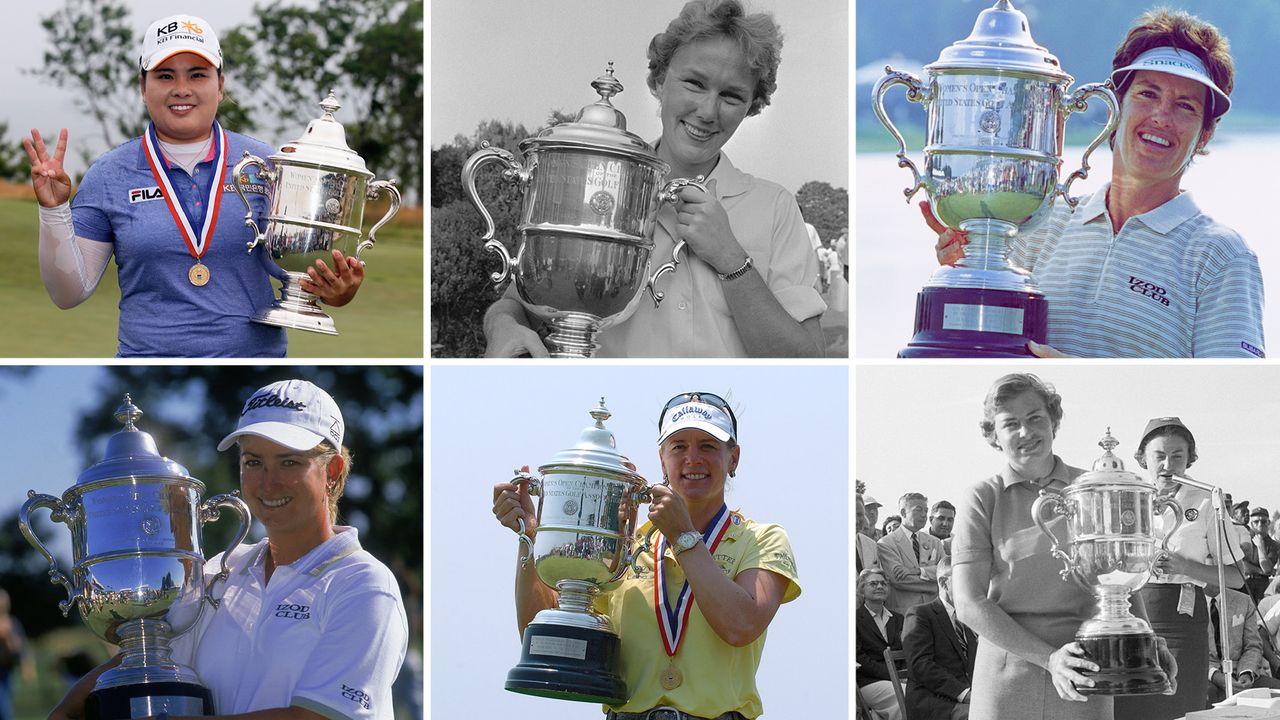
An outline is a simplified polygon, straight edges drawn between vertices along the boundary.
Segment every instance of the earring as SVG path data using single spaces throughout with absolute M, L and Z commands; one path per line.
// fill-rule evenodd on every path
M 735 478 L 736 476 L 736 471 L 734 470 L 730 470 L 728 474 L 730 478 Z

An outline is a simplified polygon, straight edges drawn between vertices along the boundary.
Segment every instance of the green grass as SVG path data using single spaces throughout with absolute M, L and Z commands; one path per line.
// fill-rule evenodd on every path
M 8 247 L 7 261 L 0 265 L 0 312 L 4 313 L 5 338 L 0 345 L 0 356 L 43 358 L 115 356 L 120 293 L 113 261 L 91 299 L 71 310 L 60 310 L 50 301 L 40 279 L 37 254 L 38 216 L 35 200 L 0 198 L 0 237 Z M 423 351 L 423 237 L 421 221 L 393 222 L 380 230 L 377 245 L 365 254 L 367 276 L 355 301 L 342 308 L 325 308 L 337 324 L 339 337 L 289 330 L 289 357 L 422 357 Z M 377 218 L 367 217 L 365 224 L 368 228 Z
M 62 698 L 67 688 L 56 668 L 57 658 L 81 647 L 100 662 L 109 658 L 111 653 L 104 644 L 82 626 L 52 631 L 35 640 L 29 640 L 28 650 L 29 678 L 16 667 L 13 674 L 14 708 L 16 720 L 42 720 L 48 716 L 49 712 Z

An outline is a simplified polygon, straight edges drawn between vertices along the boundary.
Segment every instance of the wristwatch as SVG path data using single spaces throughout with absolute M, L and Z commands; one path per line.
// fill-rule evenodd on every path
M 702 534 L 696 531 L 688 531 L 679 535 L 675 540 L 673 545 L 675 555 L 677 556 L 699 544 L 702 540 Z

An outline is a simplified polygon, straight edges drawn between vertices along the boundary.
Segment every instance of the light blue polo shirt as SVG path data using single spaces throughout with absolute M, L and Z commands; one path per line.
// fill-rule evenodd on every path
M 1129 218 L 1118 233 L 1114 233 L 1105 201 L 1108 185 L 1083 200 L 1074 211 L 1060 201 L 1042 224 L 1010 242 L 1010 260 L 1029 270 L 1049 303 L 1047 344 L 1071 356 L 1137 358 L 1224 357 L 1263 358 L 1263 284 L 1257 258 L 1239 234 L 1204 214 L 1186 191 L 1151 211 Z
M 194 262 L 150 170 L 141 138 L 131 140 L 102 155 L 88 170 L 71 205 L 76 235 L 90 240 L 113 243 L 121 290 L 118 357 L 284 357 L 288 346 L 284 329 L 252 322 L 255 313 L 272 303 L 276 295 L 270 276 L 278 271 L 261 246 L 250 253 L 245 248 L 254 235 L 244 222 L 246 208 L 235 191 L 231 170 L 246 151 L 265 159 L 275 151 L 268 145 L 243 135 L 227 132 L 226 170 L 216 228 L 201 262 L 209 268 L 210 280 L 203 288 L 192 285 L 187 275 Z M 214 176 L 213 149 L 191 174 L 176 165 L 165 168 L 180 202 L 198 227 Z M 249 196 L 259 228 L 267 212 L 266 185 L 255 175 Z

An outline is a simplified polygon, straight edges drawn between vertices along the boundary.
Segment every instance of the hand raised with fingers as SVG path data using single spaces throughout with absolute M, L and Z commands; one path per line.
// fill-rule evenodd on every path
M 348 304 L 354 297 L 364 279 L 364 265 L 353 256 L 345 257 L 340 250 L 334 249 L 331 254 L 334 265 L 332 270 L 322 259 L 316 259 L 314 266 L 307 268 L 307 276 L 301 283 L 302 289 L 316 295 L 328 305 L 336 307 Z
M 49 208 L 64 204 L 70 200 L 72 188 L 71 180 L 64 168 L 64 161 L 68 139 L 68 131 L 64 128 L 60 131 L 57 144 L 51 156 L 38 129 L 31 129 L 31 138 L 23 138 L 23 144 L 31 163 L 31 171 L 32 183 L 37 199 L 41 206 Z
M 1099 666 L 1084 657 L 1084 648 L 1077 642 L 1071 642 L 1054 651 L 1050 656 L 1047 669 L 1050 673 L 1053 684 L 1059 696 L 1065 700 L 1081 702 L 1087 701 L 1087 697 L 1077 691 L 1076 687 L 1093 687 L 1094 681 L 1081 674 L 1081 671 L 1098 672 Z
M 966 232 L 945 226 L 933 215 L 930 202 L 926 200 L 918 203 L 926 223 L 938 236 L 935 251 L 937 259 L 940 265 L 953 265 L 961 260 L 965 256 L 964 246 L 968 244 L 969 240 Z

